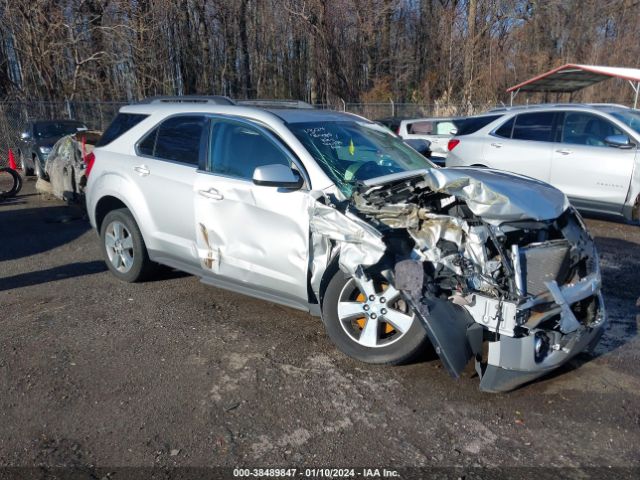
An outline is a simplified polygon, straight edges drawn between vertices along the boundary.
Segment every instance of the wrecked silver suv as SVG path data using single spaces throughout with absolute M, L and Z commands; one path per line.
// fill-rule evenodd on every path
M 487 169 L 439 169 L 379 125 L 353 115 L 308 109 L 267 109 L 237 106 L 227 99 L 188 104 L 150 102 L 124 107 L 88 160 L 87 206 L 91 223 L 98 230 L 107 265 L 120 280 L 137 281 L 152 275 L 157 262 L 198 275 L 203 282 L 320 314 L 329 336 L 342 352 L 368 363 L 404 363 L 431 342 L 449 372 L 456 377 L 474 359 L 483 391 L 506 391 L 546 373 L 585 349 L 593 348 L 602 334 L 605 318 L 596 248 L 582 221 L 561 192 L 543 182 Z

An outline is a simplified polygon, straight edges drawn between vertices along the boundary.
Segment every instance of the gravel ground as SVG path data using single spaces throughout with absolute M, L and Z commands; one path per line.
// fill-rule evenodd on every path
M 0 466 L 71 466 L 76 468 L 126 466 L 365 466 L 491 467 L 495 466 L 640 467 L 640 386 L 637 302 L 640 296 L 640 228 L 596 219 L 587 221 L 600 249 L 610 326 L 594 357 L 582 355 L 552 375 L 508 394 L 481 394 L 471 368 L 459 381 L 451 380 L 437 358 L 427 352 L 421 361 L 402 367 L 376 367 L 353 361 L 335 350 L 324 333 L 320 321 L 307 314 L 204 285 L 194 277 L 170 271 L 154 282 L 130 285 L 118 282 L 106 269 L 100 255 L 97 239 L 79 210 L 39 198 L 30 180 L 19 197 L 0 206 Z

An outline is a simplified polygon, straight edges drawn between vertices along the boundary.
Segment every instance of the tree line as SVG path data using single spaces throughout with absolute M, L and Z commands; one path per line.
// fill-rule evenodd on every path
M 37 100 L 130 101 L 154 95 L 221 94 L 237 98 L 294 98 L 316 103 L 360 102 L 495 103 L 507 100 L 506 87 L 567 62 L 640 67 L 640 0 L 178 0 L 0 0 L 0 99 Z M 574 94 L 569 100 L 630 102 L 632 90 L 621 81 L 610 81 Z M 536 101 L 554 101 L 568 98 L 537 94 Z

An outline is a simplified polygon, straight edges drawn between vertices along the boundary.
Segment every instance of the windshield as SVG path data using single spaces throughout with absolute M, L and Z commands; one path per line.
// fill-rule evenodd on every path
M 80 129 L 86 129 L 85 125 L 78 123 L 56 122 L 49 122 L 45 123 L 39 123 L 34 126 L 34 134 L 36 138 L 59 137 L 75 133 Z
M 612 116 L 619 120 L 639 134 L 640 134 L 640 111 L 636 110 L 626 110 L 622 111 L 609 112 Z
M 406 171 L 434 167 L 427 159 L 404 143 L 400 138 L 393 135 L 384 127 L 373 123 L 353 121 L 327 122 L 298 123 L 290 124 L 289 128 L 311 154 L 325 172 L 345 195 L 351 196 L 354 187 L 357 183 L 379 176 Z

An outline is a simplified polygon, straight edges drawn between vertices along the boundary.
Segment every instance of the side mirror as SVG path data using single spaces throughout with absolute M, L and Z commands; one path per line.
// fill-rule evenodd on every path
M 616 148 L 625 149 L 630 149 L 635 146 L 630 140 L 628 136 L 624 135 L 611 135 L 604 138 L 604 143 L 608 146 Z
M 421 139 L 405 139 L 405 143 L 424 156 L 429 157 L 431 153 L 430 146 L 431 146 L 431 142 L 427 140 Z
M 31 138 L 31 136 L 28 131 L 25 131 L 20 134 L 20 138 L 23 140 L 27 140 Z
M 302 187 L 304 183 L 303 178 L 289 167 L 281 164 L 258 166 L 254 171 L 253 176 L 253 183 L 260 186 L 265 186 L 278 187 L 290 189 L 298 189 Z

